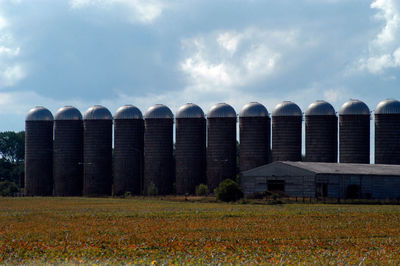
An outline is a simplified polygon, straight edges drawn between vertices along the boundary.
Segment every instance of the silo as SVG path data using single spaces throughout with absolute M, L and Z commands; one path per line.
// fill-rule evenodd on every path
M 204 114 L 200 107 L 191 103 L 181 106 L 176 115 L 176 158 L 176 190 L 177 194 L 194 194 L 196 186 L 206 182 L 206 122 Z
M 252 102 L 245 105 L 242 109 L 239 116 L 240 144 L 240 171 L 245 171 L 266 164 L 270 161 L 270 151 L 271 121 L 266 108 L 261 104 L 257 102 Z
M 388 99 L 380 102 L 377 107 L 375 111 L 375 164 L 400 164 L 400 102 L 396 100 L 392 99 Z
M 108 109 L 100 105 L 95 105 L 87 110 L 84 115 L 83 126 L 84 124 L 84 136 L 83 140 L 84 144 L 84 154 L 83 152 L 84 164 L 83 196 L 106 196 L 111 195 L 112 187 L 112 116 Z
M 172 190 L 174 181 L 173 146 L 173 115 L 171 111 L 167 106 L 160 104 L 156 104 L 148 109 L 145 115 L 144 151 L 144 194 L 153 195 L 155 194 L 164 195 L 172 193 Z
M 340 163 L 362 163 L 369 164 L 370 160 L 370 110 L 366 104 L 358 100 L 348 100 L 341 108 L 339 114 L 339 159 Z
M 324 162 L 337 163 L 338 135 L 338 131 L 337 127 L 338 122 L 335 110 L 332 105 L 325 101 L 320 100 L 313 103 L 309 106 L 305 114 L 305 143 L 306 161 L 311 162 Z
M 77 196 L 82 195 L 83 179 L 83 127 L 82 116 L 79 110 L 71 106 L 66 106 L 59 109 L 55 115 L 54 128 L 53 163 L 54 193 L 55 196 Z
M 302 113 L 300 108 L 294 103 L 290 101 L 284 101 L 276 106 L 272 114 L 272 149 L 273 161 L 301 161 L 302 135 Z
M 114 116 L 114 166 L 113 170 L 114 186 L 114 195 L 124 195 L 127 191 L 135 195 L 141 194 L 142 190 L 143 164 L 144 129 L 144 121 L 141 111 L 136 107 L 132 105 L 124 105 L 118 109 Z
M 29 111 L 26 117 L 25 128 L 25 196 L 48 196 L 52 195 L 53 189 L 52 161 L 53 147 L 53 117 L 50 111 L 43 107 L 39 106 L 34 108 Z
M 220 184 L 220 182 L 228 178 L 234 180 L 236 179 L 236 112 L 231 106 L 225 103 L 220 103 L 213 106 L 209 111 L 207 115 L 208 136 L 207 157 L 207 182 L 210 192 L 213 192 L 216 187 Z

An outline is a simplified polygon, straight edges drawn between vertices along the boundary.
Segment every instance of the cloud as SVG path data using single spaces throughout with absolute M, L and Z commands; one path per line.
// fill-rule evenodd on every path
M 162 13 L 165 6 L 161 1 L 155 0 L 70 0 L 70 5 L 72 9 L 94 8 L 107 9 L 105 10 L 116 9 L 122 11 L 125 15 L 129 22 L 133 23 L 137 23 L 137 22 L 146 24 L 152 22 L 159 17 Z
M 295 49 L 298 35 L 297 31 L 264 31 L 253 28 L 248 28 L 241 32 L 233 31 L 219 31 L 204 35 L 183 40 L 182 45 L 185 55 L 180 64 L 181 69 L 187 78 L 189 84 L 187 89 L 195 93 L 211 92 L 231 94 L 236 90 L 255 83 L 274 75 L 279 70 L 281 62 L 288 50 Z
M 385 69 L 400 67 L 400 5 L 394 0 L 376 0 L 371 4 L 371 8 L 379 10 L 375 17 L 377 20 L 384 21 L 384 26 L 375 38 L 375 39 L 370 42 L 368 57 L 360 59 L 360 68 L 368 70 L 371 74 L 379 74 L 383 73 Z
M 9 24 L 5 17 L 0 15 L 0 88 L 10 87 L 14 85 L 21 80 L 26 77 L 27 73 L 25 66 L 18 59 L 20 52 L 20 48 L 7 28 Z

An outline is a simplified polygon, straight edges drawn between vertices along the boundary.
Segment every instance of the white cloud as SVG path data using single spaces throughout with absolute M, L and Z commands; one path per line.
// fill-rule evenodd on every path
M 115 8 L 121 11 L 131 23 L 151 23 L 161 15 L 165 6 L 161 1 L 157 0 L 70 0 L 70 6 L 75 9 L 79 9 L 92 7 L 106 9 L 113 9 Z
M 7 28 L 9 24 L 5 18 L 0 15 L 0 88 L 10 87 L 14 85 L 19 81 L 27 76 L 26 69 L 22 63 L 18 61 L 18 57 L 20 53 L 20 48 L 13 38 L 12 35 Z
M 370 73 L 377 74 L 383 73 L 385 69 L 400 67 L 400 8 L 399 3 L 395 0 L 376 0 L 371 4 L 371 8 L 379 10 L 375 17 L 378 20 L 384 21 L 384 26 L 374 40 L 371 41 L 369 45 L 369 50 L 368 57 L 360 59 L 360 68 L 368 70 Z
M 244 87 L 266 79 L 274 74 L 279 70 L 282 59 L 291 49 L 296 49 L 297 39 L 299 34 L 295 31 L 264 31 L 252 28 L 248 28 L 241 32 L 234 31 L 216 32 L 193 38 L 182 41 L 184 51 L 187 53 L 180 65 L 181 69 L 187 77 L 189 85 L 186 89 L 196 93 L 213 92 L 229 94 L 238 89 L 243 91 Z

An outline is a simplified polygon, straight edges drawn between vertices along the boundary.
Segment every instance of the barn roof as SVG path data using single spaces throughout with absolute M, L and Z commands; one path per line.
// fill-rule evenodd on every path
M 306 162 L 294 162 L 285 161 L 281 162 L 275 162 L 265 165 L 243 172 L 242 175 L 255 176 L 271 175 L 284 176 L 304 175 L 325 174 L 331 174 L 344 175 L 348 174 L 359 175 L 370 175 L 393 176 L 400 176 L 400 165 L 369 164 L 330 163 Z

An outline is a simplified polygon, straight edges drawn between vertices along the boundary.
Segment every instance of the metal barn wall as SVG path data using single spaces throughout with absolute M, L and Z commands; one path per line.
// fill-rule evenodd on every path
M 84 120 L 84 172 L 83 195 L 88 196 L 106 196 L 111 195 L 112 187 L 112 120 Z
M 127 192 L 131 192 L 132 194 L 137 195 L 142 193 L 143 179 L 143 168 L 144 130 L 144 119 L 114 119 L 114 177 L 114 195 L 122 195 Z
M 82 120 L 55 120 L 54 125 L 54 148 L 53 161 L 54 165 L 53 169 L 54 181 L 54 196 L 77 196 L 82 195 L 83 183 L 83 124 Z
M 146 118 L 145 121 L 144 146 L 144 194 L 147 194 L 149 187 L 154 185 L 159 195 L 164 195 L 172 193 L 174 179 L 173 150 L 173 119 L 169 118 Z
M 211 193 L 220 183 L 220 182 L 226 179 L 236 180 L 236 117 L 218 117 L 212 118 L 208 117 L 207 121 L 208 125 L 208 136 L 207 159 L 207 183 Z
M 302 116 L 272 116 L 272 153 L 273 161 L 301 161 L 302 135 Z
M 400 114 L 375 114 L 375 164 L 400 164 Z
M 202 183 L 206 184 L 206 120 L 203 118 L 176 118 L 176 190 L 177 194 L 194 194 L 196 186 Z
M 25 126 L 25 196 L 48 196 L 52 195 L 53 189 L 53 146 L 53 121 L 26 121 Z
M 240 143 L 240 171 L 245 171 L 269 163 L 271 160 L 270 151 L 271 123 L 271 119 L 267 116 L 263 117 L 239 117 Z
M 338 118 L 334 115 L 315 115 L 309 116 L 305 115 L 305 143 L 306 161 L 311 162 L 330 162 L 335 163 L 337 162 L 338 148 Z
M 339 115 L 339 163 L 360 163 L 369 164 L 370 160 L 370 115 Z

